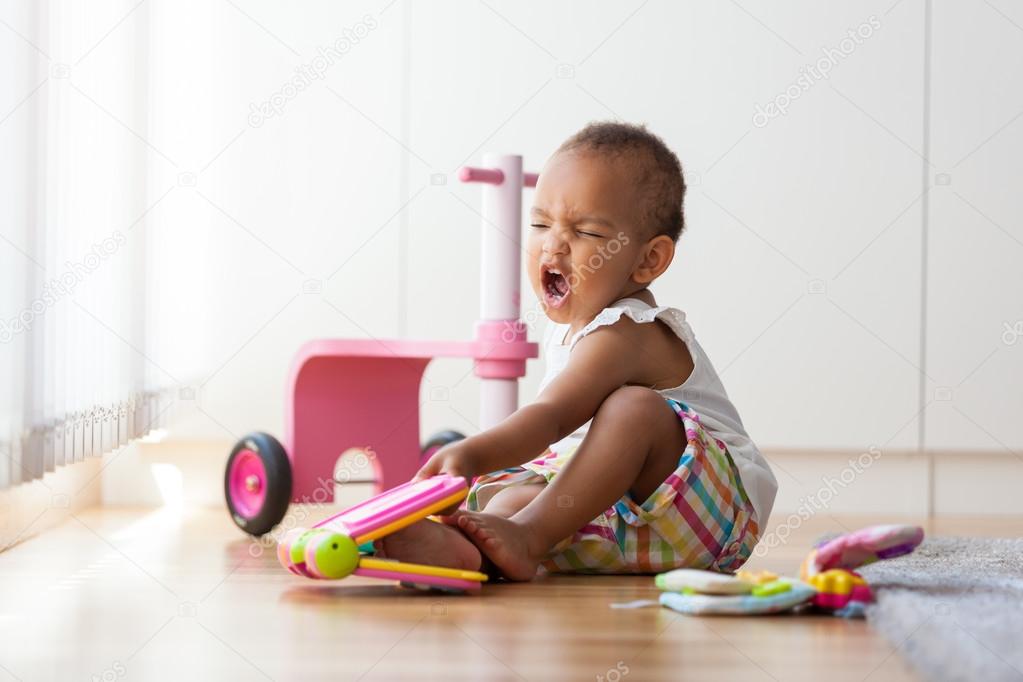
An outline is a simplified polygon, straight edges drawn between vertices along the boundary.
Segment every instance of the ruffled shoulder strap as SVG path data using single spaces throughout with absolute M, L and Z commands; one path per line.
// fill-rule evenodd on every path
M 639 324 L 649 323 L 659 319 L 668 325 L 688 346 L 693 338 L 692 331 L 687 322 L 684 311 L 665 306 L 651 306 L 642 300 L 631 298 L 625 298 L 604 309 L 592 320 L 575 334 L 570 341 L 569 346 L 573 347 L 582 338 L 600 327 L 613 325 L 624 315 Z

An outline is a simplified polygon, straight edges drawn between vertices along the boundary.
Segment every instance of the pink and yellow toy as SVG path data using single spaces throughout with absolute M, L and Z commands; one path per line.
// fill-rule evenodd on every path
M 818 591 L 811 602 L 815 607 L 843 616 L 862 616 L 864 607 L 875 599 L 868 584 L 854 569 L 881 560 L 893 558 L 910 553 L 922 542 L 924 535 L 922 528 L 915 526 L 889 524 L 868 527 L 824 541 L 809 553 L 800 568 L 800 577 Z
M 811 551 L 802 564 L 800 571 L 801 581 L 765 572 L 738 571 L 734 576 L 701 570 L 681 569 L 655 576 L 655 585 L 662 590 L 658 603 L 674 610 L 691 615 L 727 614 L 738 615 L 766 614 L 809 606 L 845 617 L 863 617 L 865 605 L 873 601 L 873 594 L 865 579 L 853 570 L 878 560 L 889 559 L 910 553 L 923 541 L 924 531 L 917 526 L 895 525 L 880 525 L 866 528 L 827 540 Z
M 811 576 L 806 582 L 818 591 L 811 602 L 816 606 L 828 610 L 839 610 L 848 606 L 850 602 L 869 603 L 873 601 L 873 595 L 865 580 L 857 573 L 841 569 L 831 569 Z
M 804 581 L 817 574 L 832 569 L 844 569 L 850 571 L 878 560 L 897 557 L 911 552 L 922 542 L 924 535 L 923 529 L 917 526 L 901 525 L 878 525 L 865 528 L 827 540 L 811 551 L 801 566 L 801 577 Z
M 404 586 L 428 588 L 462 592 L 479 592 L 480 584 L 488 578 L 483 573 L 380 559 L 360 553 L 359 546 L 386 536 L 430 515 L 461 502 L 467 494 L 466 481 L 460 477 L 442 475 L 421 481 L 405 483 L 329 518 L 310 529 L 293 529 L 284 536 L 277 549 L 278 559 L 285 568 L 296 575 L 317 579 L 340 579 L 351 575 L 396 580 Z
M 442 431 L 420 444 L 421 383 L 424 371 L 434 357 L 472 358 L 480 386 L 479 428 L 488 429 L 517 410 L 519 378 L 525 375 L 526 359 L 538 357 L 537 344 L 529 342 L 520 315 L 522 189 L 536 186 L 537 174 L 524 173 L 521 155 L 486 155 L 483 168 L 462 167 L 458 178 L 482 186 L 480 268 L 480 318 L 472 340 L 348 339 L 320 339 L 307 342 L 297 351 L 287 382 L 283 443 L 267 433 L 253 432 L 241 439 L 230 453 L 225 471 L 224 494 L 232 519 L 245 532 L 257 536 L 267 533 L 283 519 L 290 502 L 330 503 L 334 497 L 334 470 L 341 455 L 352 448 L 369 454 L 367 477 L 375 480 L 377 493 L 392 488 L 410 479 L 434 449 L 464 436 L 454 431 Z

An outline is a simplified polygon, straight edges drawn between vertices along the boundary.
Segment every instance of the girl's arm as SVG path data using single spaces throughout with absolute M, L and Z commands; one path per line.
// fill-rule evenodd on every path
M 572 350 L 567 366 L 538 397 L 536 401 L 519 409 L 495 427 L 447 446 L 436 453 L 415 477 L 422 478 L 441 473 L 447 473 L 469 477 L 523 464 L 539 455 L 551 444 L 572 433 L 594 415 L 601 404 L 613 391 L 633 380 L 639 374 L 642 351 L 637 333 L 639 325 L 626 317 L 613 325 L 602 327 L 583 337 Z

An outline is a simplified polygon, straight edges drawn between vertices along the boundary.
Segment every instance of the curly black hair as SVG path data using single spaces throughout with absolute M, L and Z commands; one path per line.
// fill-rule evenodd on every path
M 636 179 L 645 203 L 644 217 L 653 236 L 664 234 L 677 241 L 685 228 L 684 209 L 684 199 L 686 187 L 682 166 L 678 158 L 660 137 L 648 131 L 645 126 L 615 121 L 592 122 L 568 139 L 558 148 L 557 152 L 583 151 L 609 155 L 627 160 L 635 165 L 637 173 Z

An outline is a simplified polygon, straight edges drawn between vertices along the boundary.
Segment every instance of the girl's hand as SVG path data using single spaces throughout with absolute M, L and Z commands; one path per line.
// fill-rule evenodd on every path
M 466 485 L 471 487 L 474 477 L 478 472 L 474 454 L 464 440 L 448 444 L 433 454 L 427 462 L 414 476 L 413 480 L 422 480 L 438 474 L 446 474 L 465 477 Z M 461 506 L 457 503 L 436 513 L 440 516 L 447 516 L 454 513 Z
M 473 477 L 480 473 L 485 473 L 478 470 L 478 459 L 470 446 L 464 439 L 444 446 L 432 455 L 414 476 L 412 480 L 421 480 L 439 474 L 446 474 L 465 477 L 470 485 Z

